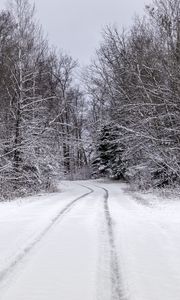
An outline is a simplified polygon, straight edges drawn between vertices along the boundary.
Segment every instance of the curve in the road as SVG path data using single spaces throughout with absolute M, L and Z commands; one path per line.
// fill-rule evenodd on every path
M 16 256 L 13 261 L 9 264 L 10 265 L 0 272 L 0 284 L 8 277 L 19 264 L 25 257 L 42 239 L 49 231 L 61 217 L 67 214 L 74 206 L 79 200 L 81 200 L 89 195 L 95 191 L 93 189 L 86 186 L 82 186 L 89 190 L 90 191 L 86 193 L 75 199 L 68 204 L 56 214 L 56 215 L 46 227 L 39 235 L 39 236 L 30 243 L 18 254 Z

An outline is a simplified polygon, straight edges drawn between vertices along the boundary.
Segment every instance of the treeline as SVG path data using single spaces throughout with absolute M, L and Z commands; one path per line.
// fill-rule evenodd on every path
M 143 188 L 156 187 L 179 184 L 180 180 L 180 0 L 154 0 L 152 5 L 146 6 L 146 16 L 141 20 L 137 18 L 129 31 L 119 32 L 115 27 L 106 28 L 101 45 L 97 53 L 96 58 L 89 68 L 86 78 L 86 86 L 91 99 L 90 129 L 92 142 L 95 147 L 95 153 L 92 164 L 94 175 L 98 176 L 104 175 L 116 178 L 123 178 Z
M 95 59 L 83 75 L 86 90 L 83 92 L 76 83 L 75 72 L 78 65 L 72 58 L 65 54 L 56 51 L 50 47 L 34 17 L 34 9 L 27 0 L 11 0 L 9 8 L 0 12 L 0 172 L 0 195 L 1 199 L 37 192 L 41 190 L 53 190 L 55 179 L 68 177 L 74 179 L 91 177 L 107 176 L 113 178 L 127 180 L 142 188 L 170 186 L 180 184 L 180 0 L 155 0 L 152 5 L 146 7 L 146 16 L 141 20 L 137 18 L 130 30 L 121 32 L 115 27 L 107 27 Z
M 44 37 L 41 28 L 36 21 L 34 17 L 34 9 L 27 0 L 12 0 L 9 5 L 9 8 L 0 12 L 0 125 L 0 194 L 1 198 L 12 197 L 38 191 L 42 189 L 53 189 L 52 183 L 57 176 L 62 176 L 77 173 L 77 171 L 87 164 L 86 156 L 82 141 L 85 104 L 83 95 L 79 88 L 74 82 L 74 71 L 77 64 L 72 58 L 65 54 L 58 53 L 49 46 L 47 41 Z

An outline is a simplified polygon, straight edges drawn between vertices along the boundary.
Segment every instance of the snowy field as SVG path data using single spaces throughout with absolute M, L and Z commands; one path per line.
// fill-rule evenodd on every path
M 159 199 L 152 195 L 147 195 L 132 193 L 127 184 L 98 181 L 79 181 L 77 182 L 62 182 L 59 187 L 60 193 L 35 196 L 6 203 L 0 203 L 0 300 L 135 300 L 180 300 L 180 200 L 176 199 Z

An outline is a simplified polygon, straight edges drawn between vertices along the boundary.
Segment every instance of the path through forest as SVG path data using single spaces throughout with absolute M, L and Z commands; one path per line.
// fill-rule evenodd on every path
M 95 181 L 61 182 L 60 191 L 54 194 L 42 195 L 0 204 L 0 300 L 85 300 L 180 300 L 180 233 L 180 201 L 165 200 L 161 201 L 155 200 L 152 195 L 148 196 L 133 194 L 125 183 Z

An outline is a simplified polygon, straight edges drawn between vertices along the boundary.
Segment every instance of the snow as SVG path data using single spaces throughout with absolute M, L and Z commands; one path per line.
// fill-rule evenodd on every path
M 121 269 L 123 280 L 126 285 L 125 289 L 129 299 L 138 300 L 166 300 L 171 299 L 176 300 L 180 299 L 180 255 L 180 201 L 169 201 L 165 202 L 157 201 L 152 206 L 152 198 L 155 198 L 154 195 L 146 195 L 145 202 L 141 194 L 142 199 L 138 198 L 138 202 L 134 200 L 133 195 L 128 194 L 126 185 L 121 184 L 121 194 L 119 191 L 119 185 L 110 186 L 111 212 L 114 220 L 114 227 L 119 256 L 119 262 Z M 141 205 L 141 199 L 143 203 L 151 205 Z
M 147 195 L 132 193 L 127 185 L 123 183 L 97 181 L 62 182 L 59 187 L 59 193 L 42 195 L 0 204 L 0 300 L 44 300 L 48 299 L 79 300 L 159 300 L 180 299 L 180 213 L 180 201 L 171 199 L 163 201 L 152 194 Z M 80 197 L 71 207 L 70 202 Z

